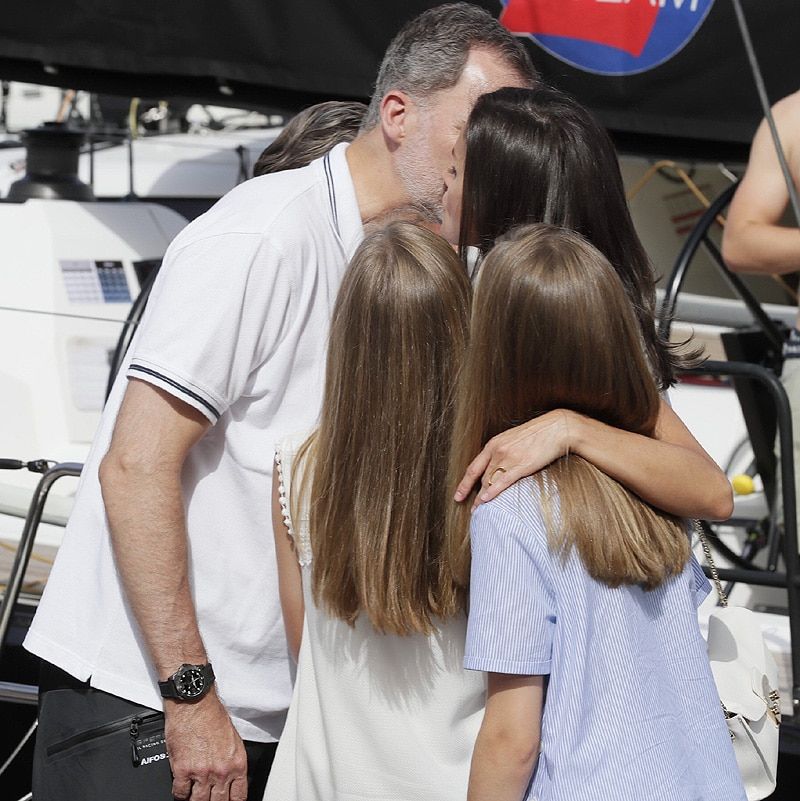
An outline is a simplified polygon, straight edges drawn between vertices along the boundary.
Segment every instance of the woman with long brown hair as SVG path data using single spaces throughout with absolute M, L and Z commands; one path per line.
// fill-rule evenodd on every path
M 476 246 L 483 257 L 498 237 L 517 225 L 542 222 L 578 231 L 608 259 L 622 282 L 635 313 L 650 369 L 663 390 L 674 382 L 675 371 L 687 361 L 657 336 L 654 322 L 655 282 L 649 260 L 635 231 L 627 204 L 615 151 L 608 134 L 580 104 L 555 89 L 502 89 L 479 98 L 455 147 L 452 167 L 445 176 L 443 234 L 466 255 L 467 246 Z M 532 421 L 519 420 L 511 431 L 497 434 L 469 465 L 456 493 L 458 501 L 469 497 L 473 483 L 482 477 L 482 486 L 475 496 L 477 503 L 491 498 L 518 479 L 540 469 L 568 450 L 578 453 L 648 501 L 675 515 L 722 520 L 733 510 L 730 483 L 663 399 L 657 417 L 655 438 L 643 437 L 569 410 L 555 410 Z
M 445 558 L 446 477 L 455 379 L 466 346 L 471 286 L 457 255 L 444 239 L 409 222 L 394 222 L 363 240 L 345 274 L 332 318 L 320 427 L 301 444 L 291 439 L 278 448 L 274 510 L 280 591 L 289 645 L 298 661 L 295 693 L 267 787 L 268 801 L 308 801 L 352 798 L 461 801 L 466 793 L 470 756 L 479 725 L 485 690 L 484 678 L 462 670 L 466 624 L 457 587 Z
M 450 562 L 456 583 L 470 594 L 465 667 L 489 673 L 486 711 L 472 761 L 468 801 L 566 800 L 663 801 L 745 798 L 697 621 L 696 608 L 709 586 L 690 551 L 685 522 L 652 506 L 577 454 L 568 453 L 531 477 L 521 479 L 469 517 L 469 508 L 453 506 L 448 525 Z M 477 450 L 496 433 L 557 408 L 567 409 L 650 439 L 655 434 L 660 404 L 659 389 L 650 369 L 639 325 L 620 277 L 605 257 L 576 233 L 551 226 L 533 225 L 517 229 L 495 246 L 485 261 L 474 304 L 470 342 L 459 388 L 450 478 L 458 479 Z

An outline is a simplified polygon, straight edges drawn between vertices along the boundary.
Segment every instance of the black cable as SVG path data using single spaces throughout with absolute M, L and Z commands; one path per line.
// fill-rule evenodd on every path
M 131 307 L 117 342 L 110 366 L 104 400 L 107 401 L 122 362 L 130 345 L 134 333 L 140 321 L 145 309 L 153 283 L 158 272 L 157 266 L 148 275 L 141 285 L 139 294 Z
M 749 570 L 764 570 L 754 565 L 753 566 L 751 559 L 755 556 L 755 552 L 747 556 L 738 554 L 726 545 L 705 521 L 699 521 L 705 535 L 709 542 L 709 545 L 715 549 L 720 555 L 737 567 Z

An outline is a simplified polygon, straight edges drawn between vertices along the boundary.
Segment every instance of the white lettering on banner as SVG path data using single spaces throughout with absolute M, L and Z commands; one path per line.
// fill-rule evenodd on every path
M 651 6 L 655 6 L 657 5 L 661 8 L 665 7 L 670 0 L 649 0 Z M 689 10 L 693 12 L 697 11 L 698 4 L 699 0 L 690 0 Z M 683 7 L 685 0 L 672 0 L 675 8 L 679 10 Z

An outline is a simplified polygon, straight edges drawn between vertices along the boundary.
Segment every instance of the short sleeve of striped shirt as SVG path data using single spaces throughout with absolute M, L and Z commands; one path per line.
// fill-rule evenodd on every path
M 694 586 L 695 604 L 699 607 L 705 599 L 711 590 L 711 585 L 704 573 L 703 568 L 692 553 L 690 559 L 692 575 L 694 580 Z
M 494 502 L 480 506 L 473 515 L 470 532 L 472 552 L 472 560 L 467 637 L 464 667 L 472 670 L 523 675 L 544 675 L 550 673 L 553 635 L 557 619 L 544 525 L 540 517 L 530 525 L 512 511 Z

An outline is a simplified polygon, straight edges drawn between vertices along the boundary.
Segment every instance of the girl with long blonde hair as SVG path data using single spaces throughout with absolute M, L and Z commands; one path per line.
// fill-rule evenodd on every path
M 468 508 L 453 506 L 448 523 L 449 557 L 456 583 L 470 593 L 465 667 L 489 673 L 486 710 L 472 762 L 468 801 L 572 800 L 657 801 L 745 798 L 697 621 L 696 609 L 709 585 L 691 554 L 685 521 L 655 508 L 580 456 L 568 453 L 531 477 L 521 479 L 469 517 Z M 470 342 L 459 388 L 450 470 L 451 482 L 456 482 L 477 450 L 496 433 L 555 409 L 567 409 L 648 438 L 654 436 L 660 405 L 659 388 L 651 372 L 641 331 L 621 280 L 606 258 L 576 233 L 544 224 L 520 227 L 498 243 L 485 260 L 473 310 Z
M 345 274 L 332 318 L 320 427 L 303 443 L 291 438 L 278 448 L 274 518 L 280 590 L 289 646 L 299 658 L 294 696 L 268 784 L 267 801 L 330 801 L 334 799 L 463 799 L 485 691 L 483 677 L 462 670 L 465 623 L 459 592 L 445 557 L 446 476 L 452 417 L 452 393 L 467 339 L 471 286 L 457 255 L 441 237 L 407 222 L 394 222 L 363 240 Z

